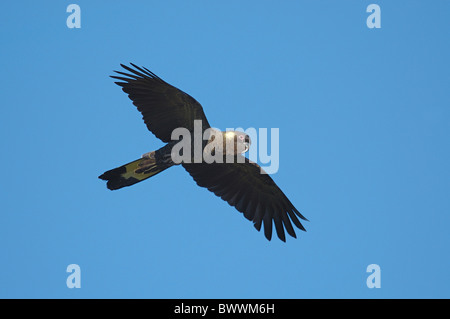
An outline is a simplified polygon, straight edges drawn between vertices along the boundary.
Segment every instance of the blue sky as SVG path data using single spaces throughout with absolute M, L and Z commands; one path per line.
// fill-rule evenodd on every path
M 1 154 L 0 163 L 2 168 L 0 230 L 0 298 L 449 298 L 450 154 L 449 1 L 189 1 L 117 1 L 113 3 L 102 1 L 12 1 L 2 3 L 0 13 L 2 101 L 0 111 Z M 147 130 L 137 110 L 109 76 L 122 63 L 132 62 L 146 67 L 195 98 L 203 105 L 210 124 L 223 130 L 229 127 L 280 128 L 280 168 L 272 177 L 299 210 L 310 220 L 296 239 L 267 241 L 240 213 L 205 189 L 199 188 L 183 168 L 176 167 L 135 186 L 112 192 L 96 176 L 164 145 Z M 73 2 L 81 7 L 81 29 L 68 29 L 66 7 Z M 369 29 L 366 24 L 368 4 L 377 3 L 381 9 L 381 29 Z M 81 288 L 68 289 L 66 284 L 68 264 L 78 264 L 81 269 Z M 377 263 L 381 269 L 381 288 L 368 289 L 366 267 Z

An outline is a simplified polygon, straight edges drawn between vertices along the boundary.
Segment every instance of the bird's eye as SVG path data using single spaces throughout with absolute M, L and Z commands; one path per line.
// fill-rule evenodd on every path
M 242 140 L 244 140 L 244 135 L 241 135 L 238 137 Z

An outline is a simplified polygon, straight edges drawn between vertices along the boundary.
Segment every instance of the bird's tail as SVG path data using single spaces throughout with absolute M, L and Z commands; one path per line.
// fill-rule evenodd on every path
M 151 152 L 144 155 L 144 157 L 124 165 L 105 172 L 99 178 L 107 181 L 107 188 L 111 190 L 115 190 L 138 183 L 163 171 L 174 164 L 168 163 L 157 163 L 155 156 L 155 152 Z

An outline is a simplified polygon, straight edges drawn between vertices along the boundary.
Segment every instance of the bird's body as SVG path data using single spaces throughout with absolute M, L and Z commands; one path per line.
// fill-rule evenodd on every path
M 111 76 L 123 82 L 116 82 L 130 98 L 140 111 L 149 130 L 167 144 L 158 150 L 146 153 L 139 159 L 103 173 L 99 178 L 107 181 L 107 187 L 112 190 L 133 185 L 159 173 L 175 165 L 182 165 L 200 186 L 208 189 L 243 213 L 245 217 L 254 222 L 255 229 L 260 230 L 263 222 L 265 237 L 270 240 L 272 233 L 272 224 L 274 224 L 279 238 L 285 242 L 284 228 L 291 236 L 296 237 L 291 221 L 301 230 L 305 230 L 298 218 L 306 220 L 267 174 L 262 169 L 259 165 L 241 155 L 249 150 L 251 142 L 247 134 L 236 131 L 224 132 L 211 128 L 200 104 L 187 94 L 165 82 L 147 69 L 132 64 L 134 69 L 124 65 L 122 67 L 132 73 L 116 72 L 127 77 Z M 174 132 L 191 133 L 182 141 L 174 139 Z
M 217 162 L 226 163 L 237 163 L 237 160 L 244 161 L 243 157 L 238 158 L 237 156 L 247 151 L 250 145 L 250 138 L 245 134 L 241 132 L 229 131 L 224 132 L 212 129 L 212 134 L 208 134 L 207 138 L 203 139 L 203 133 L 199 136 L 199 140 L 201 155 L 197 159 L 195 148 L 196 140 L 194 134 L 190 135 L 191 139 L 188 144 L 192 147 L 180 151 L 189 153 L 189 157 L 180 162 L 174 161 L 175 156 L 180 154 L 174 154 L 178 141 L 173 141 L 168 143 L 160 149 L 143 154 L 140 159 L 134 161 L 106 172 L 99 177 L 100 179 L 107 180 L 107 187 L 112 190 L 118 189 L 138 183 L 165 170 L 170 167 L 175 165 L 195 163 L 202 163 L 208 155 L 217 160 Z M 182 155 L 179 160 L 183 160 Z

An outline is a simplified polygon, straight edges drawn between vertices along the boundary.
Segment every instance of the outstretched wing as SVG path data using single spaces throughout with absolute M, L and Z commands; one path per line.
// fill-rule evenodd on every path
M 134 69 L 125 65 L 121 64 L 122 67 L 130 73 L 126 73 L 119 71 L 114 71 L 122 76 L 110 76 L 123 82 L 116 82 L 129 97 L 133 103 L 143 115 L 143 119 L 149 130 L 157 137 L 166 143 L 170 141 L 172 132 L 176 128 L 183 127 L 192 132 L 194 128 L 194 120 L 202 120 L 202 125 L 203 129 L 210 128 L 202 107 L 194 98 L 164 81 L 146 68 L 139 67 L 131 63 Z
M 239 211 L 248 219 L 253 221 L 255 228 L 259 231 L 263 222 L 265 237 L 270 241 L 272 234 L 272 225 L 274 224 L 278 237 L 285 242 L 285 235 L 284 228 L 292 237 L 297 238 L 293 227 L 291 221 L 301 230 L 305 231 L 305 229 L 297 217 L 307 220 L 293 205 L 268 174 L 261 174 L 262 167 L 246 158 L 244 163 L 202 163 L 182 164 L 199 186 L 206 188 L 233 206 Z

